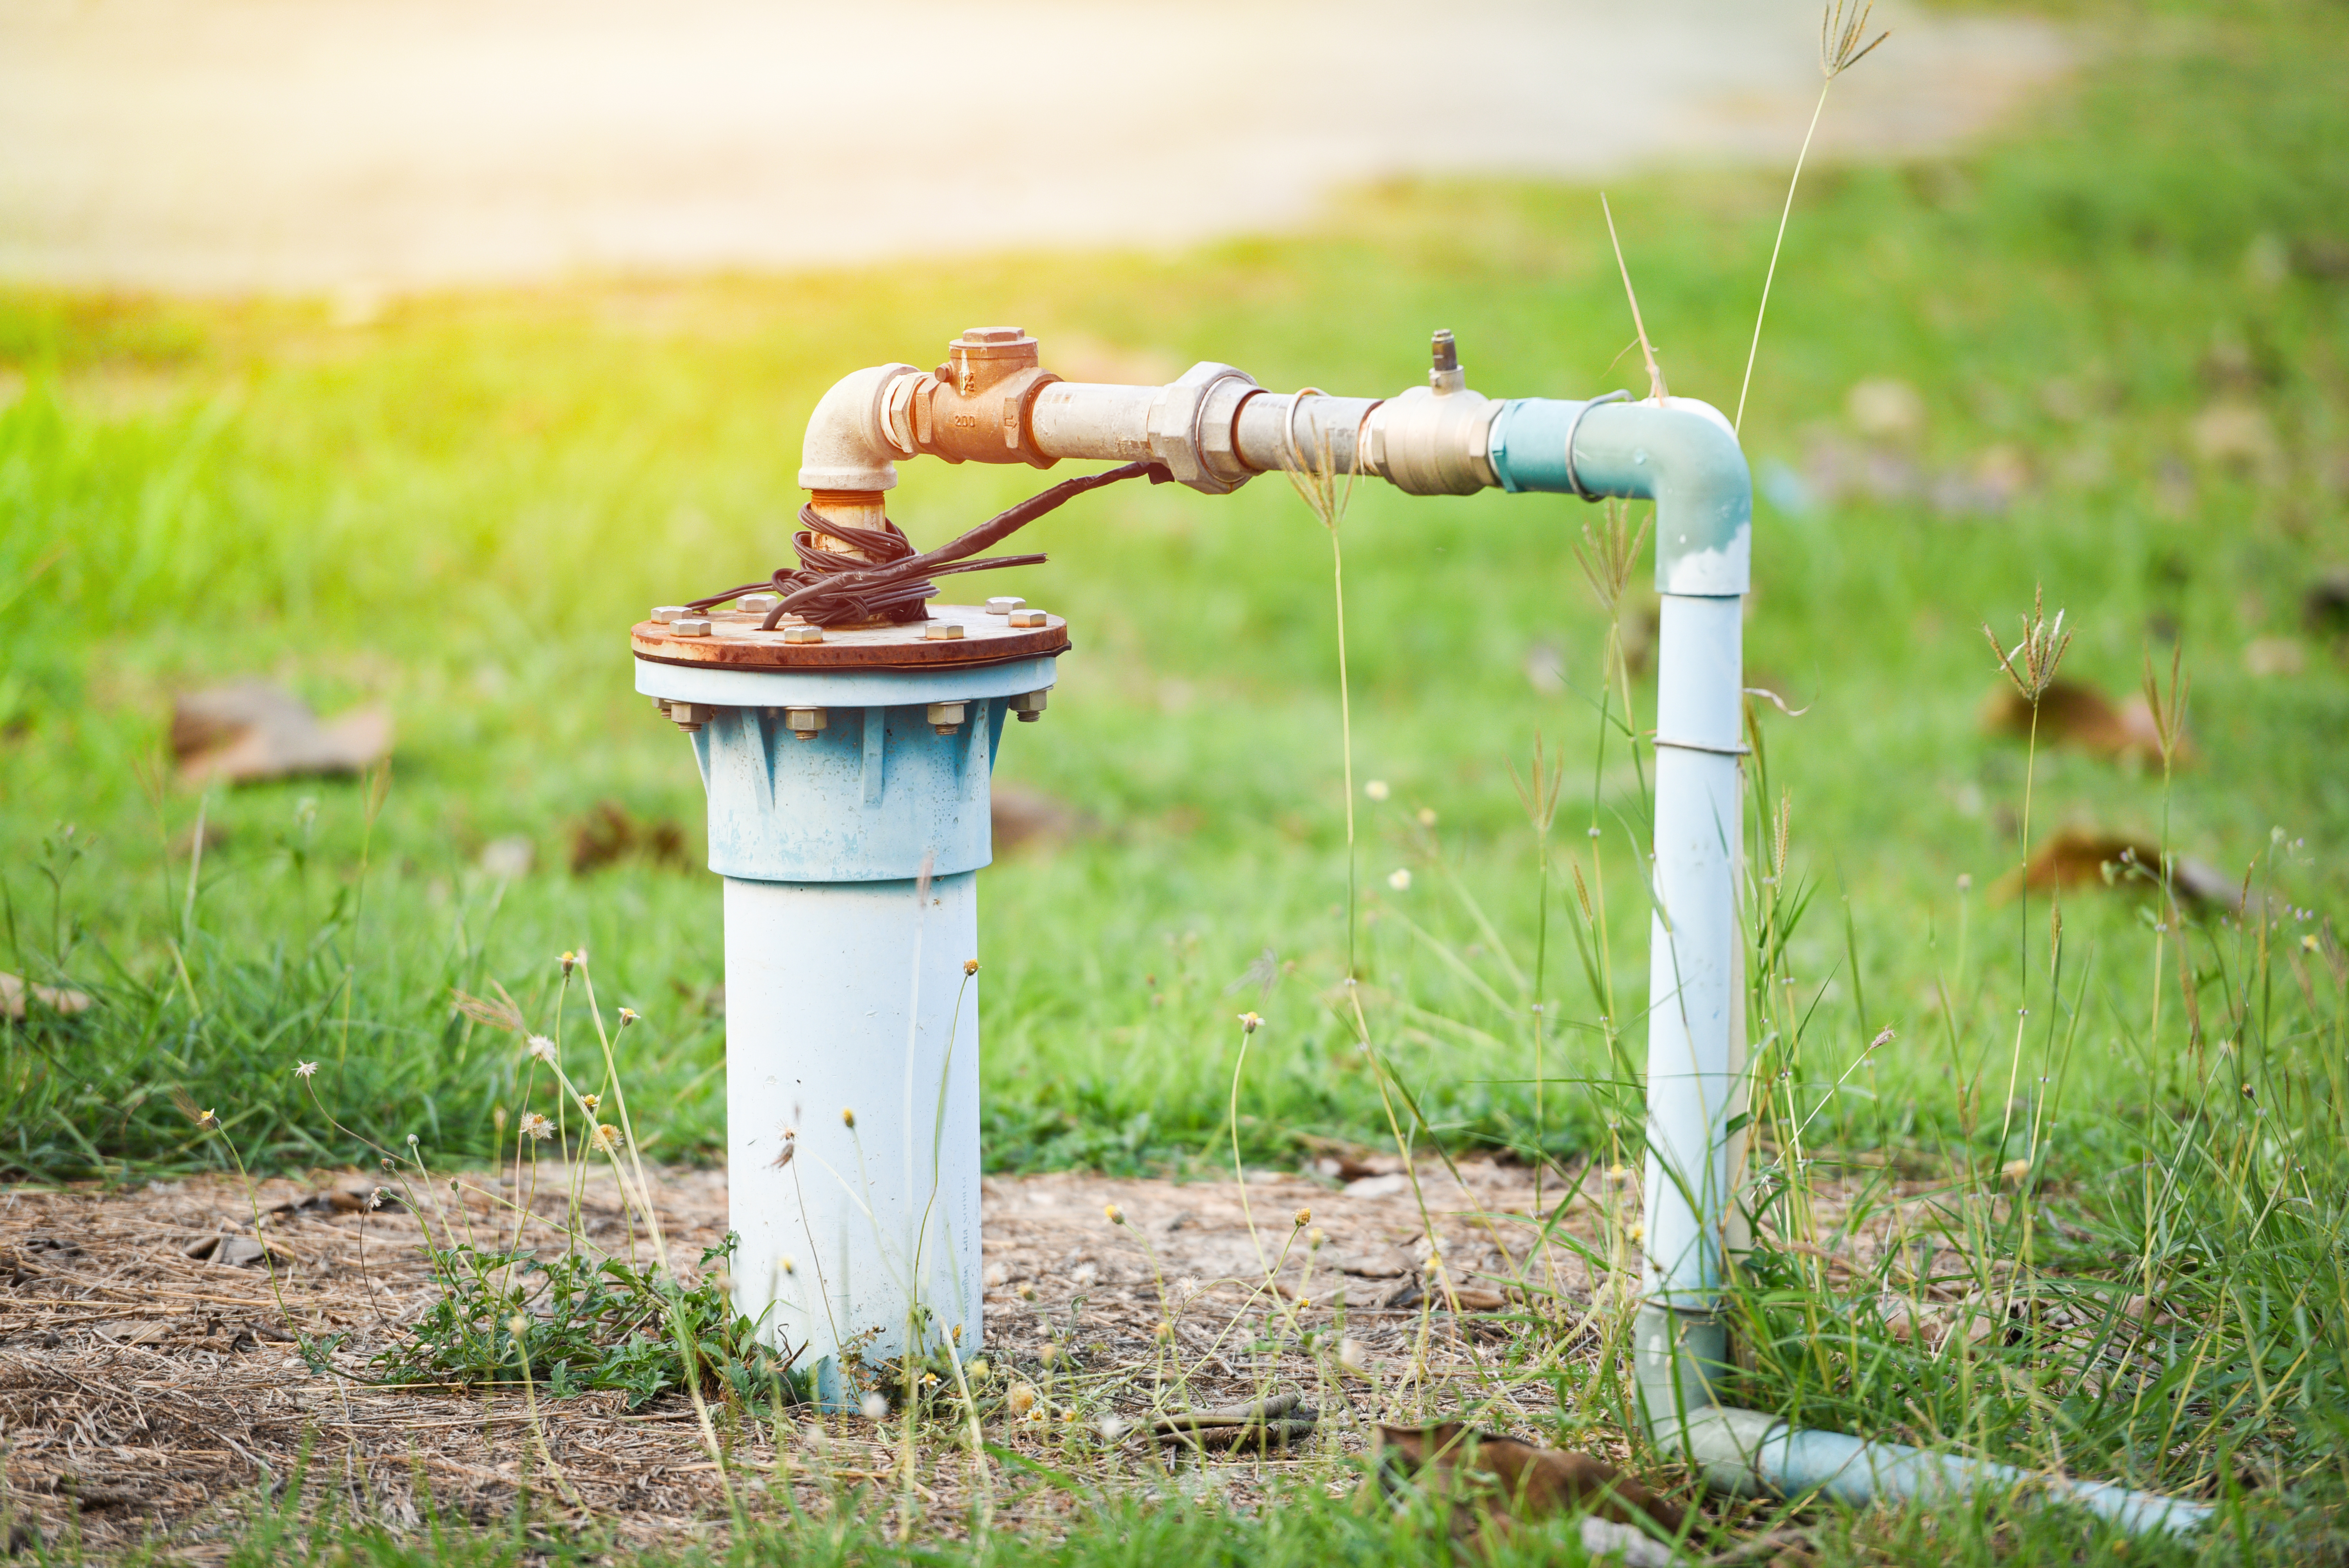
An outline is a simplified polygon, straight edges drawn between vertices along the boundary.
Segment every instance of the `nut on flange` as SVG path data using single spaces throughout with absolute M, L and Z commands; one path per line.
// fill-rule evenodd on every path
M 951 735 L 957 731 L 966 719 L 968 706 L 966 702 L 954 701 L 926 704 L 926 717 L 939 735 Z
M 802 645 L 819 644 L 824 641 L 823 630 L 821 626 L 810 624 L 781 627 L 783 641 L 788 645 Z
M 1047 707 L 1048 689 L 1038 690 L 1014 695 L 1007 699 L 1007 707 L 1021 723 L 1039 722 Z
M 799 740 L 812 740 L 818 732 L 828 727 L 828 711 L 823 707 L 786 707 L 783 711 L 784 724 Z

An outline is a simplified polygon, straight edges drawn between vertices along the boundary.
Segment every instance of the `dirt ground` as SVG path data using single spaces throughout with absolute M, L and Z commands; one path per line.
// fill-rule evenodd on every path
M 521 1391 L 368 1387 L 366 1360 L 433 1299 L 414 1213 L 337 1212 L 332 1199 L 367 1191 L 361 1172 L 257 1184 L 276 1282 L 261 1261 L 244 1185 L 219 1177 L 117 1191 L 15 1190 L 0 1200 L 0 1429 L 9 1511 L 100 1548 L 161 1534 L 198 1562 L 223 1553 L 239 1513 L 304 1470 L 304 1501 L 405 1522 L 429 1508 L 483 1520 L 503 1516 L 528 1488 L 554 1515 L 595 1516 L 625 1534 L 680 1542 L 723 1527 L 721 1484 L 688 1401 L 676 1395 L 630 1413 L 614 1393 L 543 1403 L 543 1457 Z M 988 1179 L 985 1190 L 986 1347 L 996 1378 L 1032 1380 L 1039 1407 L 988 1438 L 1142 1486 L 1220 1487 L 1239 1501 L 1275 1472 L 1361 1447 L 1370 1419 L 1479 1408 L 1492 1426 L 1522 1427 L 1547 1389 L 1495 1375 L 1513 1327 L 1493 1275 L 1548 1280 L 1553 1341 L 1574 1357 L 1591 1357 L 1589 1273 L 1564 1249 L 1534 1247 L 1535 1176 L 1522 1168 L 1482 1162 L 1418 1172 L 1445 1268 L 1434 1271 L 1413 1184 L 1390 1157 L 1298 1173 L 1251 1173 L 1244 1216 L 1239 1184 L 1059 1175 Z M 931 1439 L 905 1464 L 897 1423 L 812 1417 L 774 1429 L 721 1415 L 722 1437 L 755 1512 L 785 1486 L 814 1511 L 916 1498 L 936 1529 L 961 1529 L 974 1484 L 966 1450 Z M 1247 1399 L 1269 1387 L 1298 1391 L 1323 1412 L 1318 1431 L 1291 1456 L 1160 1465 L 1143 1418 Z M 690 1260 L 725 1228 L 723 1173 L 681 1169 L 657 1176 L 673 1255 Z M 1599 1174 L 1569 1226 L 1602 1253 L 1637 1212 L 1632 1183 Z M 472 1171 L 431 1222 L 487 1227 L 503 1192 L 497 1176 Z M 623 1251 L 626 1223 L 609 1177 L 586 1182 L 585 1227 L 599 1246 Z M 1325 1333 L 1315 1354 L 1252 1350 L 1268 1312 Z M 347 1333 L 331 1376 L 314 1376 L 291 1345 L 287 1326 L 305 1334 Z M 993 1499 L 1002 1521 L 1070 1506 L 1050 1488 Z M 1241 1282 L 1263 1279 L 1257 1240 L 1283 1264 L 1278 1298 Z M 560 1179 L 542 1176 L 538 1210 L 559 1212 Z M 1448 1274 L 1461 1316 L 1423 1297 Z M 1537 1206 L 1555 1209 L 1560 1193 L 1553 1172 Z M 1019 1480 L 998 1466 L 990 1490 Z

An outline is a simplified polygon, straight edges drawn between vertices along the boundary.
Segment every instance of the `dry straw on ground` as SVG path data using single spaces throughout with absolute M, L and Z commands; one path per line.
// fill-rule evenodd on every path
M 987 1329 L 979 1375 L 986 1441 L 1104 1485 L 1248 1503 L 1284 1473 L 1345 1488 L 1375 1424 L 1463 1416 L 1495 1431 L 1541 1432 L 1557 1414 L 1549 1368 L 1594 1372 L 1617 1338 L 1635 1278 L 1628 1234 L 1639 1217 L 1636 1181 L 1602 1169 L 1547 1174 L 1486 1161 L 1418 1169 L 1433 1248 L 1410 1177 L 1393 1158 L 1323 1161 L 1326 1175 L 1251 1172 L 1247 1209 L 1281 1268 L 1267 1291 L 1237 1184 L 1058 1174 L 986 1182 Z M 676 1543 L 723 1534 L 728 1517 L 719 1475 L 682 1396 L 628 1412 L 616 1393 L 540 1401 L 535 1420 L 521 1387 L 374 1387 L 366 1362 L 429 1305 L 436 1289 L 410 1212 L 364 1209 L 367 1178 L 350 1172 L 257 1183 L 267 1262 L 205 1262 L 255 1253 L 244 1184 L 221 1177 L 117 1191 L 17 1190 L 0 1202 L 0 1404 L 9 1511 L 100 1550 L 160 1535 L 199 1562 L 225 1553 L 242 1514 L 300 1480 L 302 1506 L 390 1520 L 504 1518 L 527 1491 L 544 1518 L 594 1521 L 621 1537 Z M 961 1536 L 983 1507 L 996 1529 L 1053 1530 L 1076 1500 L 1000 1460 L 975 1469 L 964 1423 L 935 1422 L 908 1449 L 902 1423 L 803 1412 L 779 1424 L 721 1406 L 717 1423 L 742 1501 L 753 1516 L 781 1512 L 786 1490 L 812 1516 L 855 1509 L 925 1536 Z M 1294 1393 L 1321 1418 L 1288 1448 L 1226 1457 L 1158 1449 L 1151 1418 L 1247 1401 Z M 657 1176 L 667 1235 L 680 1258 L 720 1239 L 726 1218 L 722 1175 L 683 1169 Z M 429 1190 L 433 1224 L 488 1228 L 507 1200 L 497 1176 L 471 1172 Z M 607 1170 L 586 1175 L 584 1226 L 595 1245 L 624 1253 L 629 1228 Z M 547 1256 L 560 1252 L 561 1171 L 540 1173 Z M 1821 1265 L 1847 1281 L 1883 1248 L 1862 1235 Z M 298 1354 L 293 1336 L 347 1335 L 320 1376 Z M 1631 1457 L 1602 1420 L 1580 1442 L 1611 1461 Z M 1919 1301 L 1918 1330 L 1940 1333 L 1951 1308 Z M 1535 1219 L 1574 1193 L 1546 1246 Z

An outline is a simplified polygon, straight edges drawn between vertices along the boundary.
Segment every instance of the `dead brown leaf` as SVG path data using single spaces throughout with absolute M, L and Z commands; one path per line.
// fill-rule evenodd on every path
M 2160 881 L 2161 849 L 2151 841 L 2082 828 L 2068 828 L 2051 835 L 2034 851 L 2023 875 L 2010 872 L 1993 889 L 1999 899 L 2010 899 L 2024 887 L 2037 893 L 2097 884 L 2150 889 Z M 2243 888 L 2211 864 L 2189 857 L 2172 856 L 2171 870 L 2178 896 L 2187 902 L 2234 910 L 2242 908 Z
M 616 800 L 600 800 L 572 827 L 569 864 L 574 875 L 583 875 L 630 858 L 686 870 L 689 865 L 682 828 L 673 820 L 639 820 Z
M 393 728 L 389 709 L 378 706 L 355 708 L 324 724 L 300 698 L 265 681 L 249 680 L 181 696 L 175 702 L 170 741 L 183 777 L 192 783 L 218 779 L 233 783 L 310 774 L 357 773 L 386 758 L 391 750 Z
M 246 1266 L 272 1257 L 267 1248 L 260 1242 L 253 1238 L 229 1233 L 202 1237 L 183 1249 L 184 1255 L 200 1262 L 209 1262 L 218 1265 L 236 1267 Z
M 1578 1452 L 1536 1446 L 1452 1421 L 1419 1428 L 1379 1427 L 1381 1476 L 1392 1470 L 1440 1491 L 1475 1500 L 1487 1524 L 1505 1528 L 1514 1521 L 1536 1519 L 1574 1508 L 1584 1508 L 1617 1523 L 1630 1524 L 1636 1511 L 1674 1534 L 1682 1528 L 1685 1511 L 1601 1460 Z M 1477 1521 L 1465 1511 L 1460 1517 L 1470 1529 Z
M 22 1019 L 26 1016 L 27 999 L 53 1012 L 67 1015 L 80 1014 L 92 1006 L 92 997 L 78 990 L 27 983 L 14 974 L 0 973 L 0 1012 L 12 1018 Z
M 2161 758 L 2159 729 L 2143 696 L 2133 696 L 2117 706 L 2104 692 L 2085 682 L 2058 678 L 2040 696 L 2036 734 L 2040 744 L 2066 746 L 2106 758 L 2134 757 L 2157 766 Z M 2032 704 L 2003 682 L 1986 696 L 1979 712 L 1984 732 L 2023 740 L 2033 734 Z M 2181 736 L 2175 761 L 2190 764 L 2196 755 L 2190 742 Z

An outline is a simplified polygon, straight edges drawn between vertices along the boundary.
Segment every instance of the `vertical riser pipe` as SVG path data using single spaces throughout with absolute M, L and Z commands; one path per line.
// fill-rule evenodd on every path
M 1736 909 L 1741 818 L 1742 599 L 1665 594 L 1661 599 L 1648 1067 L 1649 1147 L 1645 1182 L 1646 1293 L 1651 1299 L 1677 1308 L 1709 1310 L 1722 1280 L 1729 1218 L 1736 1210 L 1731 1121 L 1742 1101 L 1742 1040 Z
M 963 966 L 978 950 L 977 875 L 968 872 L 933 879 L 833 884 L 725 880 L 730 1224 L 740 1239 L 734 1265 L 740 1305 L 753 1314 L 767 1306 L 771 1343 L 857 1347 L 877 1359 L 905 1347 L 910 1315 L 922 1314 L 923 1343 L 950 1335 L 968 1349 L 981 1342 L 978 982 Z

